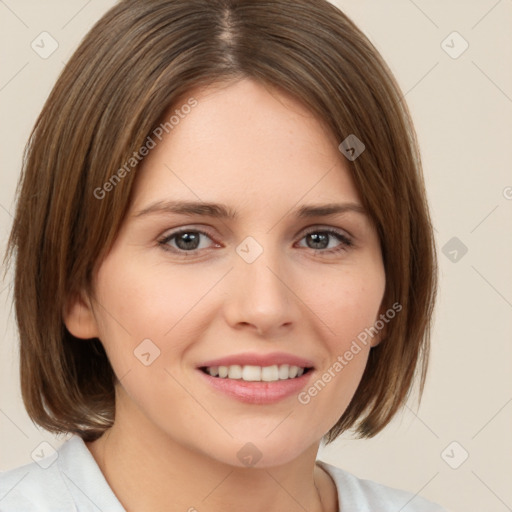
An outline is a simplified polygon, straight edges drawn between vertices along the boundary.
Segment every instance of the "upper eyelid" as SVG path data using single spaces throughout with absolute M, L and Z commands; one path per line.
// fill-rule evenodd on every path
M 195 231 L 203 233 L 209 236 L 214 236 L 209 234 L 209 229 L 213 229 L 209 226 L 206 227 L 202 226 L 199 227 L 192 224 L 166 230 L 164 233 L 168 233 L 170 235 L 174 235 L 178 234 L 182 232 L 191 231 Z M 328 225 L 315 224 L 310 226 L 306 226 L 300 229 L 297 233 L 298 234 L 312 230 L 330 230 L 339 231 L 348 235 L 352 236 L 350 232 L 347 229 Z M 167 236 L 166 234 L 161 236 Z
M 335 227 L 331 226 L 314 225 L 309 227 L 304 228 L 298 233 L 303 233 L 307 234 L 309 233 L 318 231 L 319 232 L 326 231 L 335 232 L 345 236 L 348 238 L 353 238 L 353 236 L 345 229 Z
M 205 229 L 203 228 L 185 226 L 185 227 L 176 228 L 163 234 L 160 238 L 160 240 L 166 240 L 171 239 L 176 236 L 182 233 L 191 232 L 197 232 L 204 235 L 209 237 L 213 240 L 216 238 Z

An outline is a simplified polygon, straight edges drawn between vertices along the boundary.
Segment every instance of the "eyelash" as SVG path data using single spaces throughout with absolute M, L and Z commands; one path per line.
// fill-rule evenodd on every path
M 343 233 L 331 228 L 316 228 L 308 231 L 303 234 L 300 240 L 311 234 L 326 233 L 334 237 L 341 243 L 336 247 L 332 249 L 309 249 L 316 253 L 331 254 L 335 254 L 342 251 L 346 251 L 353 246 L 352 240 Z M 188 257 L 197 254 L 200 249 L 195 249 L 187 251 L 177 248 L 169 247 L 169 242 L 180 235 L 186 233 L 198 233 L 207 237 L 211 240 L 214 241 L 212 236 L 204 230 L 187 228 L 169 234 L 162 239 L 158 241 L 159 246 L 164 250 L 183 257 Z

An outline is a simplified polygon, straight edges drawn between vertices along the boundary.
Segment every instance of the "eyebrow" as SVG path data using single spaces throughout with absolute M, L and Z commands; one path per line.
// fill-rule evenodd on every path
M 158 214 L 171 214 L 194 215 L 204 216 L 225 219 L 236 219 L 237 215 L 236 211 L 223 204 L 206 202 L 170 201 L 158 201 L 153 203 L 134 214 L 135 217 Z M 318 205 L 305 205 L 298 207 L 295 211 L 297 218 L 302 218 L 321 217 L 351 212 L 367 215 L 365 208 L 357 203 L 349 202 L 347 203 L 333 203 Z

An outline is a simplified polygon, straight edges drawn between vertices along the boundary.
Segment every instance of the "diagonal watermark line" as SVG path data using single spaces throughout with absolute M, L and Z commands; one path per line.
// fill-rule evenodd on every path
M 233 435 L 214 417 L 199 400 L 198 400 L 169 372 L 165 367 L 164 370 L 190 397 L 209 415 L 232 439 Z
M 16 482 L 4 495 L 0 497 L 0 502 L 7 497 L 8 494 L 31 472 L 28 472 Z
M 124 373 L 122 377 L 118 378 L 119 382 L 121 382 L 132 370 L 132 368 L 129 369 Z
M 280 483 L 268 470 L 264 470 L 274 481 L 280 487 L 285 491 L 288 496 L 300 506 L 303 510 L 307 512 L 307 509 L 303 507 L 301 503 Z
M 502 0 L 498 0 L 493 6 L 493 7 L 486 12 L 471 28 L 472 31 L 481 21 L 487 17 L 490 12 L 494 10 L 497 5 L 501 3 Z
M 169 171 L 173 173 L 173 174 L 192 194 L 196 196 L 198 200 L 204 203 L 204 201 L 196 192 L 192 190 L 192 188 L 185 183 L 182 178 L 179 177 L 167 164 L 163 164 Z M 231 233 L 232 233 L 232 231 L 226 223 L 221 219 L 219 219 L 226 229 Z
M 326 177 L 339 162 L 335 162 L 331 167 L 324 175 L 317 180 L 317 182 L 312 185 L 297 201 L 292 207 L 288 209 L 285 213 L 267 232 L 267 234 L 278 224 L 282 221 L 282 219 L 286 217 L 286 216 L 304 197 Z
M 405 507 L 421 493 L 430 483 L 431 482 L 436 478 L 439 473 L 438 471 L 429 481 L 425 484 L 399 509 L 398 512 L 402 511 Z
M 0 0 L 0 3 L 4 5 L 26 28 L 30 28 L 29 27 L 14 11 L 6 4 L 4 0 Z
M 512 100 L 496 83 L 473 61 L 471 61 L 474 66 L 494 85 L 511 103 L 512 101 Z
M 222 485 L 227 478 L 233 473 L 233 470 L 231 470 L 214 488 L 202 499 L 203 502 L 218 488 Z
M 62 471 L 63 473 L 66 477 L 82 494 L 85 497 L 93 504 L 96 509 L 102 512 L 103 512 L 101 508 L 92 500 L 92 498 L 85 493 L 69 476 L 66 472 Z
M 8 210 L 1 204 L 0 203 L 0 208 L 2 208 L 12 219 L 13 217 L 9 210 Z
M 208 291 L 204 293 L 202 297 L 198 299 L 196 303 L 184 314 L 182 316 L 163 336 L 167 336 L 172 329 L 174 329 L 178 323 L 182 321 L 185 316 L 189 314 L 191 310 L 195 308 L 200 301 L 204 299 L 209 292 L 223 279 L 224 279 L 227 274 L 232 271 L 234 267 L 231 267 L 227 272 L 212 285 Z
M 1 87 L 0 88 L 0 92 L 20 73 L 29 63 L 30 62 L 26 62 L 8 81 Z
M 494 208 L 470 231 L 470 234 L 474 232 L 491 214 L 500 206 L 496 204 L 495 208 Z
M 427 423 L 420 418 L 418 414 L 416 414 L 414 410 L 412 410 L 406 403 L 405 406 L 422 424 L 435 436 L 435 437 L 439 439 L 439 436 L 431 429 Z
M 500 412 L 512 401 L 512 398 L 510 398 L 491 418 L 473 435 L 472 440 L 484 430 Z
M 480 482 L 497 498 L 509 511 L 512 511 L 512 508 L 496 494 L 496 492 L 487 485 L 472 469 L 471 471 Z
M 399 102 L 401 102 L 405 97 L 408 94 L 426 78 L 439 64 L 439 60 L 410 88 L 402 95 L 398 101 Z
M 0 413 L 1 413 L 18 429 L 28 440 L 29 436 L 10 418 L 2 409 L 1 410 L 0 408 Z
M 471 266 L 476 273 L 496 292 L 508 305 L 512 307 L 512 303 L 493 286 L 477 269 L 472 265 Z
M 330 327 L 317 315 L 315 311 L 314 311 L 305 303 L 302 300 L 281 278 L 271 269 L 267 265 L 267 267 L 274 275 L 289 291 L 293 293 L 295 297 L 311 311 L 334 336 L 336 336 L 336 332 L 335 334 Z
M 431 23 L 437 28 L 439 29 L 439 26 L 417 5 L 413 0 L 409 0 L 409 2 L 413 4 Z
M 96 298 L 92 297 L 91 297 L 93 301 L 101 307 L 105 312 L 105 313 L 113 319 L 127 334 L 131 336 L 131 334 L 115 317 L 99 302 Z
M 70 19 L 60 28 L 63 29 L 79 14 L 91 1 L 92 0 L 88 0 Z
M 293 413 L 293 410 L 292 410 L 268 433 L 265 437 L 266 438 L 270 436 L 287 418 Z
M 164 163 L 163 165 L 172 173 L 182 182 L 185 187 L 201 201 L 203 201 L 198 195 L 198 194 L 189 187 L 168 165 Z

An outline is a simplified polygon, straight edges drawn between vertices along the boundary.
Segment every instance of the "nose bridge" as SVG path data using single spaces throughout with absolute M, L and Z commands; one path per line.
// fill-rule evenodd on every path
M 284 255 L 276 242 L 272 242 L 272 235 L 263 235 L 259 234 L 257 239 L 251 236 L 246 238 L 237 246 L 232 277 L 233 288 L 229 294 L 228 316 L 231 324 L 250 324 L 261 333 L 277 329 L 283 325 L 294 321 L 293 305 L 289 290 L 285 284 L 286 278 Z
M 264 304 L 273 301 L 284 299 L 286 295 L 283 283 L 277 278 L 283 265 L 283 260 L 284 256 L 271 235 L 258 235 L 259 241 L 252 237 L 247 237 L 236 249 L 239 259 L 235 265 L 238 276 L 243 284 L 247 294 L 253 295 Z

